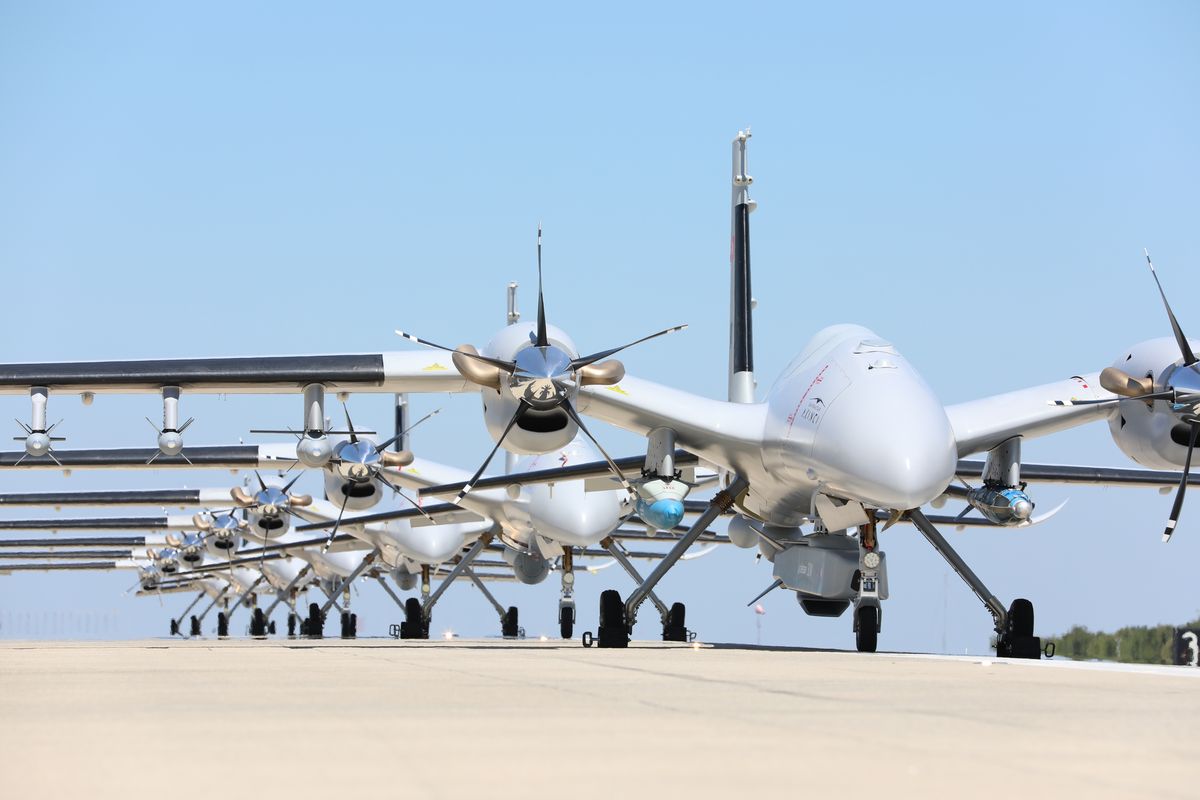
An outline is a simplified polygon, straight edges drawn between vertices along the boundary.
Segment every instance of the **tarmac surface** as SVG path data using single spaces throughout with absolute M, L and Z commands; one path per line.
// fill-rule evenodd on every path
M 0 797 L 356 797 L 374 795 L 427 798 L 594 797 L 758 797 L 763 795 L 910 797 L 1196 797 L 1195 757 L 1200 745 L 1200 669 L 884 654 L 875 655 L 738 646 L 635 643 L 629 650 L 600 650 L 563 642 L 332 640 L 321 642 L 164 640 L 121 643 L 0 643 Z

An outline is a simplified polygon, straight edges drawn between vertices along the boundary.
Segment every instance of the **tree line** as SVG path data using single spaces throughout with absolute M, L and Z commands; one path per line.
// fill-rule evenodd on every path
M 1079 660 L 1099 660 L 1149 664 L 1173 664 L 1173 632 L 1178 627 L 1200 629 L 1200 617 L 1184 626 L 1160 625 L 1151 627 L 1145 626 L 1124 627 L 1112 633 L 1090 631 L 1084 626 L 1074 626 L 1065 634 L 1049 639 L 1055 643 L 1056 655 Z

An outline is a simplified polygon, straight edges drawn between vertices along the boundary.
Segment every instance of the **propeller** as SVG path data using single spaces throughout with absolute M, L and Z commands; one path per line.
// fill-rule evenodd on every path
M 613 386 L 624 377 L 625 367 L 619 360 L 604 360 L 632 346 L 687 328 L 685 324 L 665 329 L 625 344 L 580 357 L 573 356 L 549 340 L 543 288 L 542 247 L 542 229 L 539 224 L 537 234 L 538 309 L 535 329 L 530 335 L 530 345 L 518 351 L 511 361 L 482 355 L 471 345 L 450 348 L 399 330 L 395 333 L 412 342 L 451 353 L 455 366 L 464 378 L 482 387 L 509 393 L 518 403 L 516 411 L 488 457 L 452 502 L 457 504 L 470 492 L 512 429 L 529 412 L 542 413 L 562 409 L 601 451 L 627 491 L 632 494 L 632 488 L 572 407 L 579 388 L 586 385 Z
M 420 505 L 382 474 L 383 467 L 401 468 L 412 463 L 415 457 L 409 450 L 391 451 L 385 449 L 402 438 L 415 427 L 440 412 L 440 409 L 427 415 L 379 446 L 360 438 L 352 422 L 347 405 L 343 403 L 349 440 L 336 445 L 328 467 L 340 478 L 350 484 L 364 485 L 374 481 L 391 490 L 419 511 L 432 522 L 432 518 L 421 509 Z M 346 508 L 343 502 L 342 512 Z M 350 495 L 346 492 L 347 501 Z
M 299 479 L 299 474 L 282 487 L 269 486 L 259 473 L 254 471 L 260 488 L 253 496 L 240 487 L 231 488 L 230 495 L 237 507 L 255 511 L 263 516 L 272 518 L 280 516 L 295 507 L 305 507 L 311 505 L 313 499 L 311 495 L 303 494 L 291 494 L 290 490 Z
M 1181 362 L 1168 367 L 1161 376 L 1162 388 L 1157 388 L 1152 375 L 1137 379 L 1117 367 L 1109 367 L 1100 372 L 1101 387 L 1118 396 L 1107 400 L 1087 401 L 1056 401 L 1061 405 L 1086 405 L 1116 403 L 1129 399 L 1149 401 L 1163 399 L 1170 401 L 1170 411 L 1189 427 L 1189 436 L 1183 472 L 1163 535 L 1163 542 L 1169 541 L 1177 524 L 1182 509 L 1192 457 L 1200 431 L 1200 373 L 1196 366 L 1198 360 L 1171 307 L 1148 251 L 1144 250 L 1146 261 L 1163 303 L 1173 334 L 1181 355 Z

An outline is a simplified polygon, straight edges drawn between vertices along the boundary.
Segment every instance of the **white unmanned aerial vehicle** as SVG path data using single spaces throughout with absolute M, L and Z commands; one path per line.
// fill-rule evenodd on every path
M 477 390 L 483 401 L 485 423 L 497 446 L 453 498 L 460 502 L 473 490 L 497 449 L 533 455 L 563 447 L 581 432 L 598 446 L 608 473 L 643 504 L 674 512 L 686 493 L 673 460 L 680 448 L 721 472 L 721 489 L 672 551 L 625 601 L 614 591 L 601 596 L 600 646 L 624 646 L 646 594 L 719 513 L 735 511 L 730 536 L 745 547 L 759 546 L 772 560 L 777 583 L 797 592 L 807 613 L 838 616 L 851 605 L 859 650 L 874 650 L 887 591 L 886 562 L 876 540 L 876 519 L 911 521 L 981 599 L 994 617 L 999 654 L 1038 658 L 1041 644 L 1033 634 L 1033 608 L 1026 599 L 1005 607 L 955 553 L 920 508 L 947 495 L 960 496 L 996 524 L 1028 524 L 1033 509 L 1024 481 L 1037 479 L 1137 484 L 1137 474 L 1111 470 L 1082 477 L 1062 467 L 1020 464 L 1020 441 L 1105 418 L 1119 447 L 1136 462 L 1157 469 L 1184 466 L 1165 534 L 1168 538 L 1179 516 L 1192 451 L 1200 433 L 1200 374 L 1192 348 L 1167 305 L 1174 338 L 1136 344 L 1103 372 L 1074 375 L 1063 381 L 946 407 L 889 341 L 859 325 L 838 325 L 818 332 L 768 391 L 764 401 L 755 403 L 752 361 L 749 240 L 750 180 L 746 168 L 747 131 L 734 138 L 730 398 L 720 402 L 626 375 L 623 365 L 611 357 L 628 345 L 581 356 L 566 332 L 548 324 L 539 280 L 537 323 L 508 325 L 482 350 L 466 344 L 453 351 L 403 332 L 402 336 L 436 350 L 382 354 L 55 363 L 0 365 L 0 393 L 30 393 L 33 416 L 25 427 L 26 453 L 0 456 L 0 464 L 56 464 L 45 409 L 53 393 L 162 392 L 165 419 L 160 434 L 177 434 L 180 397 L 188 393 L 295 392 L 304 394 L 303 424 L 295 454 L 306 466 L 323 467 L 335 456 L 324 422 L 324 392 L 429 392 Z M 647 468 L 630 482 L 593 438 L 581 415 L 597 418 L 647 436 Z M 155 465 L 175 466 L 198 456 L 174 436 L 166 436 Z M 987 452 L 983 465 L 958 461 L 965 455 Z M 955 478 L 980 477 L 982 485 L 957 487 Z M 632 343 L 679 330 L 678 325 Z

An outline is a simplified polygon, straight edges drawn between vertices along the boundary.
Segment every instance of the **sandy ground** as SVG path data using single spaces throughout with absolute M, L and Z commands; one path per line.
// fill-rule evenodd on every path
M 576 644 L 495 641 L 287 643 L 243 642 L 0 643 L 0 795 L 7 797 L 314 797 L 322 795 L 457 798 L 662 796 L 667 797 L 812 796 L 946 797 L 1197 797 L 1194 759 L 1200 744 L 1200 670 L 916 656 L 705 646 L 641 644 L 626 651 L 586 649 Z

